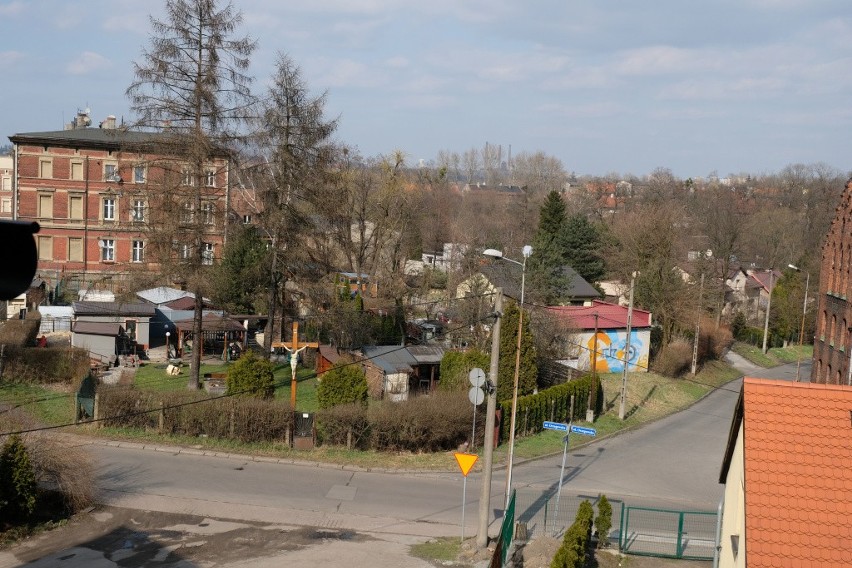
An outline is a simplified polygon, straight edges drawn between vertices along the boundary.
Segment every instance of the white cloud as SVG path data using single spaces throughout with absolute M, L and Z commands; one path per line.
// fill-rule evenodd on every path
M 385 76 L 381 73 L 377 73 L 364 63 L 350 59 L 332 59 L 323 58 L 314 61 L 312 66 L 314 69 L 313 73 L 316 77 L 315 84 L 323 88 L 332 87 L 349 87 L 376 88 L 382 86 L 387 82 Z
M 418 109 L 422 110 L 429 109 L 437 109 L 446 108 L 453 105 L 456 101 L 455 97 L 449 95 L 435 94 L 425 94 L 402 97 L 394 100 L 394 107 L 400 109 Z
M 66 70 L 69 74 L 76 75 L 84 75 L 93 72 L 111 67 L 110 60 L 94 52 L 87 51 L 82 53 L 75 59 L 68 63 Z
M 395 56 L 385 60 L 385 66 L 393 68 L 403 68 L 408 67 L 410 63 L 409 59 L 403 56 Z
M 21 52 L 17 51 L 4 51 L 0 53 L 0 69 L 9 69 L 15 66 L 19 62 L 25 58 L 25 54 Z
M 14 1 L 6 4 L 0 5 L 0 17 L 4 18 L 18 15 L 24 12 L 25 8 L 24 2 L 18 1 Z

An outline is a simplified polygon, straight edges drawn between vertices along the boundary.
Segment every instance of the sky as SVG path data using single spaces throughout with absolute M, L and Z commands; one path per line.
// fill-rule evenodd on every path
M 488 144 L 501 146 L 504 156 L 542 151 L 561 160 L 566 170 L 580 175 L 645 174 L 665 167 L 681 178 L 776 173 L 788 165 L 825 163 L 843 172 L 852 171 L 852 2 L 845 0 L 435 0 L 233 0 L 244 19 L 240 32 L 258 41 L 251 69 L 257 91 L 265 89 L 279 52 L 292 57 L 314 95 L 327 93 L 326 116 L 340 119 L 336 137 L 369 157 L 401 150 L 412 165 L 433 160 L 441 149 L 462 153 Z M 164 2 L 157 0 L 0 0 L 0 145 L 13 133 L 58 130 L 81 109 L 89 108 L 95 126 L 109 114 L 132 119 L 125 91 L 132 79 L 132 61 L 139 61 L 151 34 L 150 16 L 162 18 Z

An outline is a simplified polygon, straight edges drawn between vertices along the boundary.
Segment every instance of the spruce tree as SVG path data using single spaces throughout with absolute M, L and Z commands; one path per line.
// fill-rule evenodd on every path
M 5 518 L 13 520 L 26 520 L 31 515 L 35 508 L 37 489 L 36 477 L 25 446 L 19 436 L 15 435 L 10 437 L 4 445 L 0 457 L 0 518 Z
M 565 247 L 565 255 L 567 263 L 584 279 L 592 284 L 601 280 L 605 274 L 605 262 L 603 257 L 600 253 L 601 243 L 601 236 L 597 227 L 591 223 L 585 215 L 577 214 L 569 217 L 565 225 L 563 242 Z
M 528 293 L 533 300 L 549 304 L 553 304 L 568 297 L 571 282 L 562 270 L 567 263 L 566 248 L 566 207 L 558 191 L 551 191 L 541 207 L 538 228 L 532 244 L 533 252 L 527 263 Z

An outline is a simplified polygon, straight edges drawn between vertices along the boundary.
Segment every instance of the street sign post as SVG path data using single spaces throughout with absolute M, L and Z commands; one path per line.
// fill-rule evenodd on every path
M 458 452 L 454 454 L 455 457 L 464 477 L 463 483 L 462 510 L 461 535 L 461 542 L 464 542 L 465 509 L 466 495 L 466 483 L 468 474 L 478 459 L 478 455 Z
M 569 432 L 588 436 L 596 436 L 596 431 L 594 428 L 584 427 L 572 425 Z
M 569 430 L 569 424 L 547 421 L 543 421 L 543 428 L 546 429 L 565 432 Z

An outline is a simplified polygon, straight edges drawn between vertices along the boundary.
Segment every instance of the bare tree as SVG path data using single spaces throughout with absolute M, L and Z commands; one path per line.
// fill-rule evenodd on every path
M 251 111 L 250 78 L 246 73 L 255 43 L 247 37 L 235 37 L 243 16 L 228 3 L 223 6 L 216 0 L 167 0 L 165 20 L 151 19 L 153 35 L 139 62 L 134 64 L 134 79 L 127 91 L 140 127 L 158 132 L 156 152 L 165 157 L 160 168 L 163 172 L 159 198 L 150 211 L 160 211 L 159 219 L 152 216 L 149 227 L 155 246 L 151 249 L 162 265 L 168 267 L 195 292 L 195 305 L 192 355 L 188 388 L 198 389 L 202 335 L 202 311 L 207 269 L 213 260 L 213 251 L 206 241 L 211 231 L 211 219 L 221 218 L 223 212 L 215 210 L 227 180 L 225 155 L 229 145 L 239 138 L 239 128 Z

